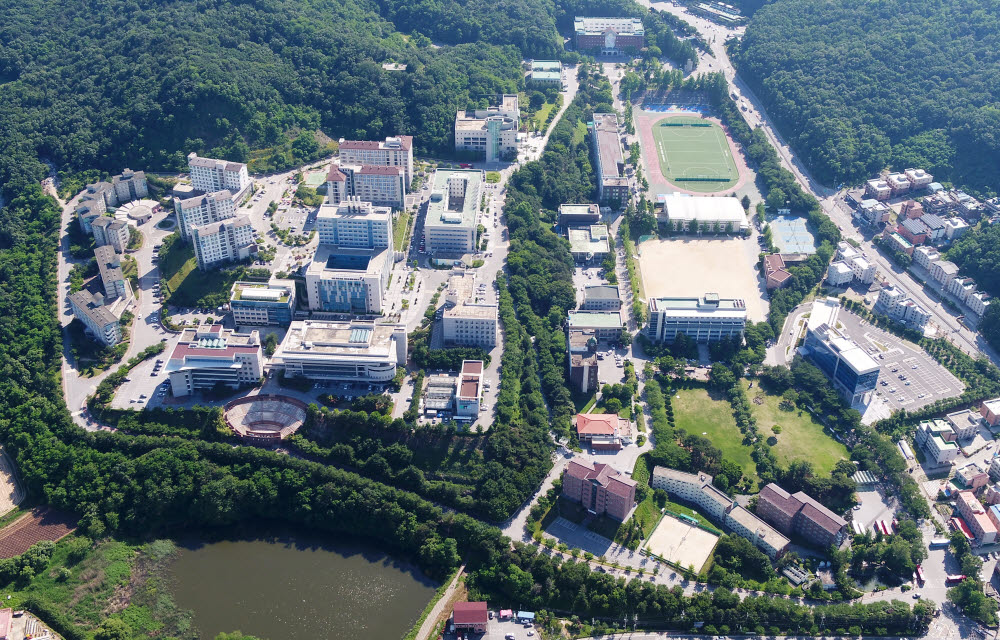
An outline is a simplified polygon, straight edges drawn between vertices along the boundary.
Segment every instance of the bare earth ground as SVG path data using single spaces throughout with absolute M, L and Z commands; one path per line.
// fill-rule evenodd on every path
M 639 138 L 643 161 L 649 185 L 648 197 L 654 199 L 657 194 L 678 192 L 696 195 L 706 195 L 706 193 L 679 188 L 669 183 L 660 170 L 660 164 L 652 131 L 655 123 L 672 115 L 698 115 L 693 113 L 679 113 L 675 114 L 645 111 L 640 106 L 633 106 L 633 121 Z M 735 184 L 715 195 L 728 195 L 742 188 L 745 184 L 750 174 L 743 155 L 731 138 L 726 127 L 716 118 L 702 116 L 704 120 L 718 124 L 726 134 L 732 156 L 735 161 L 740 176 Z
M 43 540 L 57 541 L 76 530 L 76 519 L 48 508 L 43 507 L 35 509 L 21 517 L 0 531 L 0 558 L 11 558 L 25 552 L 34 544 Z
M 662 518 L 646 544 L 646 548 L 653 553 L 681 567 L 693 566 L 696 573 L 700 571 L 710 556 L 718 540 L 718 536 L 699 528 L 685 523 L 668 515 Z
M 24 493 L 17 480 L 13 465 L 6 453 L 0 450 L 0 516 L 7 514 L 17 506 L 24 498 Z
M 647 298 L 684 296 L 699 297 L 707 293 L 718 293 L 721 297 L 741 298 L 745 301 L 749 320 L 756 322 L 765 320 L 767 308 L 764 288 L 754 267 L 758 249 L 752 240 L 735 237 L 716 237 L 676 236 L 671 238 L 645 240 L 639 247 L 639 265 L 643 288 Z

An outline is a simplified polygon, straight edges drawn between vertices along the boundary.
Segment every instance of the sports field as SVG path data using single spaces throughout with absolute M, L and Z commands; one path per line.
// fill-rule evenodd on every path
M 684 568 L 692 567 L 695 572 L 700 572 L 713 551 L 719 536 L 668 515 L 661 519 L 646 544 L 646 550 Z
M 709 193 L 727 190 L 735 185 L 739 178 L 739 173 L 725 133 L 719 125 L 696 116 L 668 116 L 652 124 L 652 135 L 656 149 L 661 173 L 669 183 L 679 188 L 692 191 Z

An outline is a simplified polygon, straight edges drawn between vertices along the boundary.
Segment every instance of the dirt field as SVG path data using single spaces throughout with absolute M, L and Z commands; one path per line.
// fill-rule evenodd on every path
M 17 506 L 23 499 L 24 493 L 17 480 L 13 464 L 4 452 L 0 449 L 0 516 L 7 514 Z
M 663 517 L 646 543 L 646 547 L 650 552 L 682 567 L 694 566 L 694 572 L 700 572 L 710 556 L 718 540 L 718 536 L 667 515 Z
M 36 508 L 0 531 L 0 558 L 10 558 L 21 554 L 37 542 L 48 540 L 56 541 L 73 532 L 76 528 L 76 519 L 47 508 Z
M 746 303 L 748 319 L 756 322 L 765 320 L 767 307 L 764 297 L 764 287 L 755 269 L 758 248 L 753 240 L 740 238 L 676 236 L 672 238 L 647 240 L 639 245 L 639 266 L 643 289 L 647 298 L 681 296 L 699 297 L 707 293 L 716 293 L 725 298 L 742 298 Z

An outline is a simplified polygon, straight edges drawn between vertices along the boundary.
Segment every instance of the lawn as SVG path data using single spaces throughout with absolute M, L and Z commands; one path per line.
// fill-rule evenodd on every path
M 815 473 L 820 476 L 830 474 L 838 461 L 848 457 L 848 452 L 845 446 L 826 434 L 822 425 L 818 422 L 805 410 L 784 411 L 779 408 L 780 396 L 763 393 L 757 386 L 747 391 L 753 413 L 757 421 L 759 430 L 765 438 L 774 438 L 777 442 L 771 447 L 780 463 L 785 465 L 794 460 L 804 460 L 812 463 Z M 775 435 L 770 428 L 775 425 L 781 426 L 781 433 Z M 746 389 L 749 382 L 743 381 Z
M 724 458 L 738 464 L 743 470 L 744 475 L 757 482 L 756 467 L 751 455 L 751 449 L 743 443 L 743 435 L 739 430 L 732 415 L 731 405 L 721 396 L 717 399 L 711 397 L 706 389 L 698 387 L 675 391 L 670 400 L 673 407 L 677 427 L 686 430 L 689 434 L 702 435 L 710 440 L 714 446 L 721 450 Z
M 572 144 L 576 145 L 583 142 L 587 133 L 587 127 L 585 122 L 579 121 L 573 133 Z
M 170 303 L 175 306 L 215 307 L 227 302 L 232 285 L 243 271 L 234 265 L 211 271 L 201 271 L 197 269 L 197 261 L 194 255 L 193 246 L 178 239 L 171 241 L 170 236 L 164 241 L 161 247 L 159 264 L 161 279 L 165 280 Z
M 406 251 L 405 243 L 409 229 L 410 220 L 411 218 L 410 214 L 406 212 L 401 212 L 398 217 L 393 228 L 395 251 Z
M 715 192 L 727 189 L 736 184 L 739 174 L 724 131 L 718 125 L 694 116 L 674 116 L 661 119 L 652 125 L 652 132 L 658 157 L 660 170 L 664 178 L 677 187 L 700 192 Z
M 535 112 L 534 118 L 536 126 L 536 130 L 543 131 L 549 114 L 555 107 L 555 104 L 546 102 Z
M 668 499 L 664 506 L 667 510 L 676 514 L 689 516 L 698 521 L 698 523 L 710 529 L 721 532 L 715 524 L 691 507 L 674 502 Z

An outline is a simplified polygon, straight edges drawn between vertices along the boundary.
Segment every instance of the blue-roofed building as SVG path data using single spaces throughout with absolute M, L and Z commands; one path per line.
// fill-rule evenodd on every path
M 516 615 L 517 621 L 521 623 L 534 623 L 535 617 L 535 613 L 527 611 L 518 611 Z

